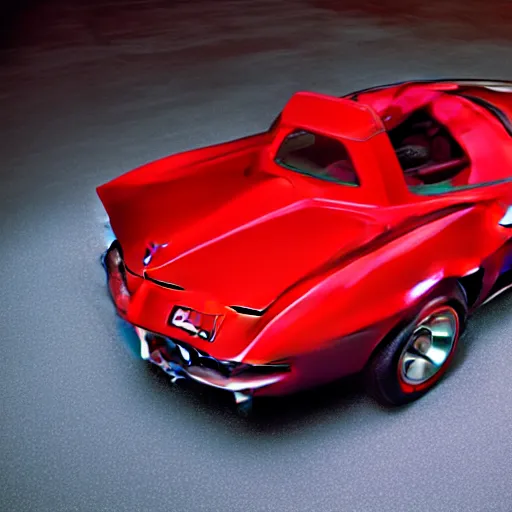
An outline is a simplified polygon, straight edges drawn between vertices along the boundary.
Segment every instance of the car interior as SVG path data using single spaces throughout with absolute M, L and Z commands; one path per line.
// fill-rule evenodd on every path
M 388 132 L 392 144 L 404 173 L 407 185 L 414 190 L 420 190 L 426 185 L 444 185 L 448 190 L 455 185 L 454 179 L 462 175 L 469 165 L 469 159 L 460 146 L 450 134 L 447 129 L 438 122 L 428 113 L 427 109 L 421 109 L 416 111 L 404 121 Z
M 462 148 L 446 128 L 429 113 L 428 109 L 423 107 L 415 111 L 404 120 L 387 132 L 404 174 L 406 183 L 413 193 L 426 194 L 448 192 L 458 187 L 467 185 L 470 171 L 470 160 Z M 285 138 L 276 156 L 276 163 L 293 170 L 328 181 L 333 181 L 341 184 L 356 186 L 360 185 L 356 171 L 346 150 L 342 144 L 334 139 L 302 130 L 297 130 Z
M 276 156 L 276 163 L 292 170 L 327 181 L 333 181 L 344 185 L 359 186 L 359 179 L 346 148 L 338 141 L 329 137 L 300 130 L 289 135 L 283 142 Z

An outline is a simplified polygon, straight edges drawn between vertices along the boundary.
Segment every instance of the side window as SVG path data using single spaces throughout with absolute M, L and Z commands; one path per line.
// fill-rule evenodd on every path
M 360 182 L 347 150 L 341 142 L 332 138 L 302 130 L 297 130 L 288 135 L 282 143 L 275 158 L 277 164 L 294 171 L 324 180 L 351 186 L 359 186 Z

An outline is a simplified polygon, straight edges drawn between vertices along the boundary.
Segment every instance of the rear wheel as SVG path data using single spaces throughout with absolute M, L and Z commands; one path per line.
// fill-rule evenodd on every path
M 380 348 L 369 363 L 367 370 L 367 381 L 370 394 L 382 405 L 403 405 L 416 400 L 427 393 L 434 386 L 450 367 L 464 327 L 467 313 L 467 300 L 461 288 L 457 285 L 448 292 L 434 297 L 423 305 L 414 320 Z

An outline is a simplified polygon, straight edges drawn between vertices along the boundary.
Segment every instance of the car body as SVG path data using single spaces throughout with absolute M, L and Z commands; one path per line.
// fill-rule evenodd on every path
M 174 380 L 181 377 L 233 392 L 240 406 L 251 403 L 251 397 L 285 395 L 364 371 L 387 344 L 413 322 L 432 300 L 449 300 L 459 305 L 452 312 L 453 339 L 439 372 L 409 392 L 411 401 L 433 386 L 448 365 L 468 314 L 512 284 L 512 138 L 512 84 L 502 81 L 466 80 L 412 81 L 377 87 L 337 97 L 305 91 L 294 94 L 268 131 L 225 143 L 179 153 L 151 162 L 98 187 L 97 192 L 107 212 L 115 240 L 103 256 L 110 290 L 118 313 L 138 332 L 142 357 L 163 368 Z M 402 403 L 409 399 L 387 399 L 380 393 L 381 402 Z M 428 159 L 414 166 L 417 158 Z

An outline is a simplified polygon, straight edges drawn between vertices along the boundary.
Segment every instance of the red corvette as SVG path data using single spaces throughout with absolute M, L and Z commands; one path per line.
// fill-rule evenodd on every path
M 142 166 L 97 188 L 116 239 L 102 257 L 117 312 L 138 332 L 141 356 L 162 368 L 175 380 L 181 377 L 233 392 L 240 411 L 247 412 L 255 396 L 282 395 L 364 371 L 370 392 L 383 404 L 399 405 L 413 401 L 430 390 L 450 366 L 468 317 L 475 309 L 512 285 L 512 83 L 496 81 L 445 80 L 401 83 L 356 92 L 340 98 L 305 92 L 294 94 L 268 131 L 230 142 L 176 154 Z

